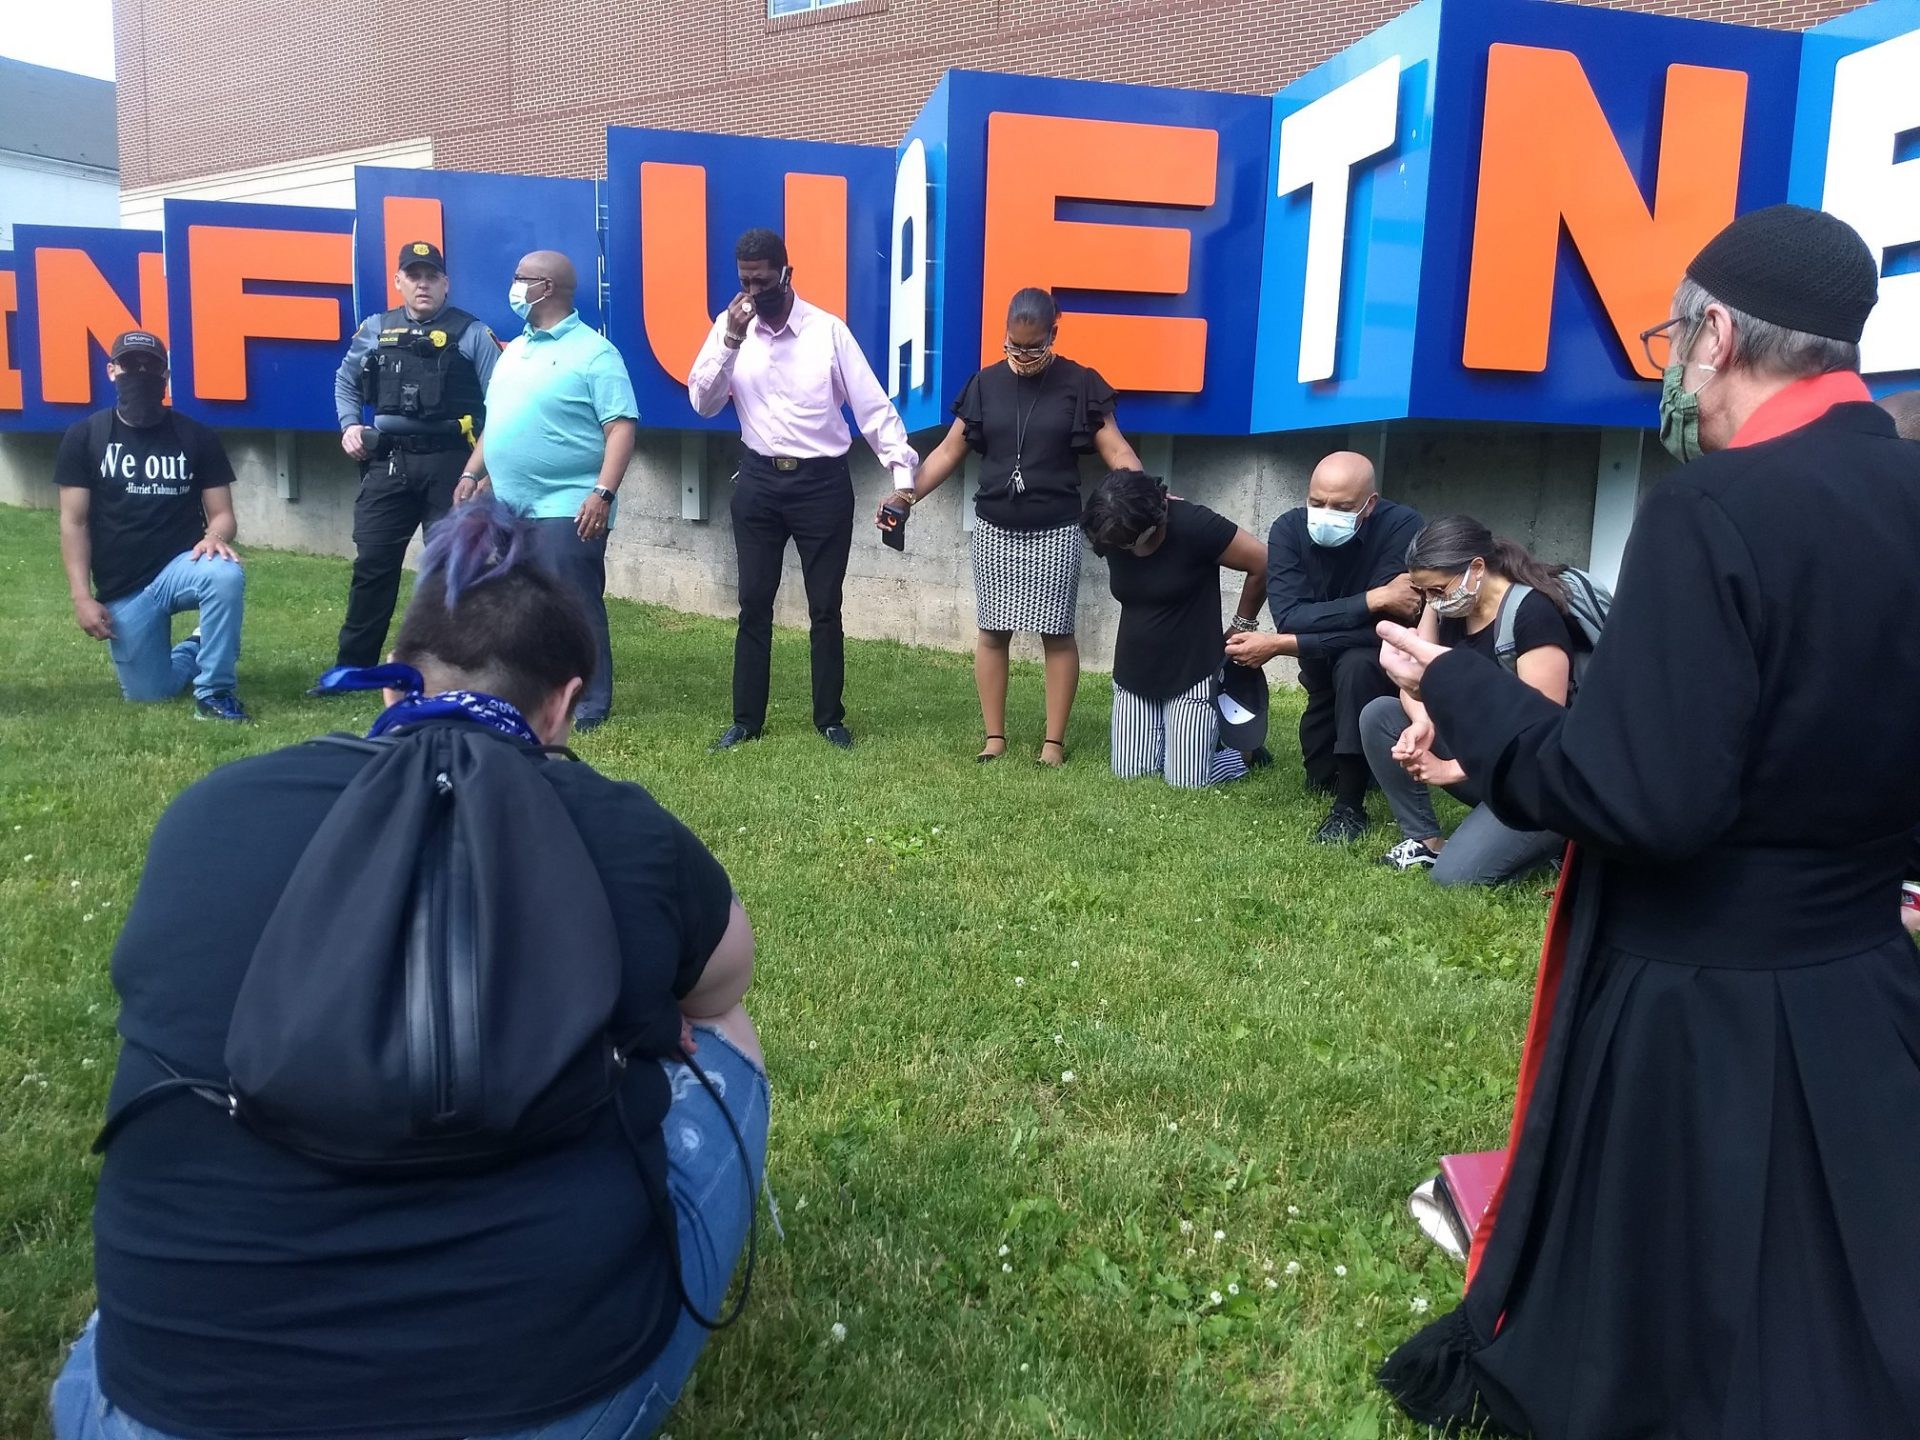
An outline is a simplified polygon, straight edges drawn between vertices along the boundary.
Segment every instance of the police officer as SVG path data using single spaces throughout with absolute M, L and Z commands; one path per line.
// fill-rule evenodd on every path
M 338 665 L 377 665 L 396 601 L 404 556 L 415 531 L 432 525 L 451 509 L 453 492 L 484 421 L 484 394 L 500 351 L 488 326 L 470 314 L 447 304 L 449 282 L 439 247 L 418 240 L 401 246 L 395 279 L 403 305 L 366 319 L 357 331 L 335 378 L 335 400 L 344 452 L 362 463 L 362 480 L 355 507 L 353 535 L 356 548 L 346 619 L 338 635 Z M 363 423 L 367 407 L 373 410 L 373 425 Z

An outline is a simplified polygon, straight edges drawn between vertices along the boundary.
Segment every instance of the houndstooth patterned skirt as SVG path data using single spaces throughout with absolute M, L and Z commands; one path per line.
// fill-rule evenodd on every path
M 1073 634 L 1084 542 L 1077 523 L 1042 531 L 1007 530 L 977 517 L 972 536 L 972 564 L 977 603 L 977 622 L 979 629 L 1045 635 Z

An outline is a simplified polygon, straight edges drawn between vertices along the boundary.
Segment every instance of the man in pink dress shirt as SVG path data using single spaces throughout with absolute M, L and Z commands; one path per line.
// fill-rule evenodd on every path
M 700 416 L 715 417 L 731 397 L 736 406 L 743 444 L 731 511 L 740 603 L 733 680 L 734 719 L 712 748 L 722 751 L 760 736 L 767 709 L 773 608 L 788 538 L 798 547 L 810 618 L 813 723 L 824 738 L 842 750 L 852 746 L 842 701 L 844 678 L 842 595 L 852 536 L 854 495 L 846 456 L 852 442 L 842 407 L 846 407 L 897 489 L 912 490 L 917 458 L 901 421 L 843 321 L 796 296 L 783 238 L 769 229 L 748 230 L 735 246 L 741 292 L 715 322 L 689 377 L 689 398 Z

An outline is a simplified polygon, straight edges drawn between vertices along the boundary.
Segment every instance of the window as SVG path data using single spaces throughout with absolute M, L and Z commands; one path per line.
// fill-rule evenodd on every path
M 852 0 L 768 0 L 768 15 L 769 19 L 827 9 L 843 4 L 852 3 Z

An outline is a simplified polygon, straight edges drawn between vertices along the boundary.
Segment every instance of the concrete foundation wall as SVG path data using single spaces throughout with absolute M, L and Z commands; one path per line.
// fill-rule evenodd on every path
M 1550 560 L 1584 565 L 1588 559 L 1600 438 L 1595 431 L 1427 425 L 1408 422 L 1384 430 L 1384 493 L 1429 515 L 1468 512 Z M 610 593 L 696 613 L 729 616 L 736 606 L 736 572 L 727 511 L 735 441 L 716 435 L 705 440 L 708 520 L 682 519 L 682 434 L 643 430 L 626 480 L 608 559 Z M 856 445 L 854 469 L 858 510 L 844 606 L 848 633 L 952 649 L 970 649 L 976 632 L 967 533 L 968 488 L 959 475 L 915 510 L 904 555 L 883 547 L 867 520 L 889 483 L 864 446 Z M 329 434 L 289 435 L 293 499 L 282 498 L 277 439 L 271 432 L 233 431 L 224 436 L 236 473 L 235 501 L 242 543 L 349 556 L 357 469 Z M 1171 442 L 1170 483 L 1175 493 L 1212 507 L 1263 537 L 1276 515 L 1302 503 L 1313 465 L 1331 449 L 1380 445 L 1378 430 L 1222 439 L 1180 437 Z M 0 434 L 0 503 L 53 506 L 51 472 L 58 436 Z M 1089 555 L 1083 575 L 1079 626 L 1085 662 L 1094 669 L 1109 665 L 1116 618 L 1103 564 Z M 776 617 L 782 625 L 805 626 L 807 613 L 796 560 L 790 547 Z M 1148 468 L 1164 464 L 1167 440 L 1134 436 Z M 1238 591 L 1237 580 L 1223 579 L 1223 605 Z M 938 436 L 915 436 L 923 454 Z

